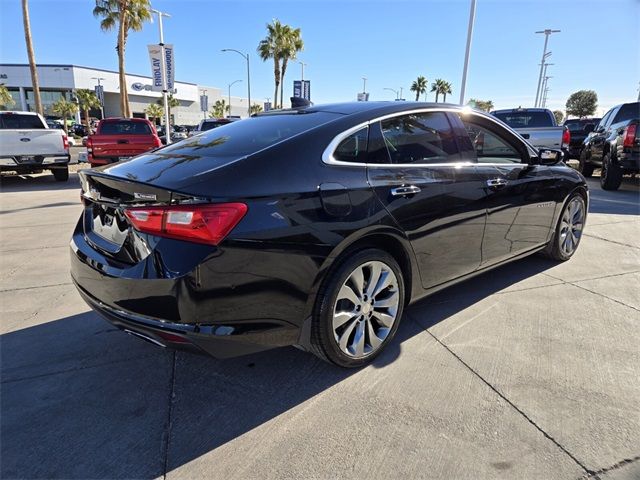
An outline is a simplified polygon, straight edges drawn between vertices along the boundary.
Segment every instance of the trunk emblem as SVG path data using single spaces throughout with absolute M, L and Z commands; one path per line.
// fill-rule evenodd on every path
M 153 201 L 157 200 L 157 198 L 156 194 L 141 193 L 135 192 L 134 193 L 134 197 L 135 199 L 146 200 L 153 200 Z

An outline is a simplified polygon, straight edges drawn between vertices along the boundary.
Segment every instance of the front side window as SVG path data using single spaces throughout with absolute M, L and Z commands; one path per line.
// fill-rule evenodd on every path
M 459 161 L 460 157 L 451 126 L 445 114 L 441 112 L 429 112 L 401 116 L 381 121 L 382 133 L 391 163 L 398 164 L 428 164 L 454 162 Z
M 462 122 L 474 148 L 477 158 L 477 163 L 522 163 L 522 158 L 519 152 L 507 142 L 496 134 L 477 124 L 461 118 Z
M 364 163 L 366 159 L 367 146 L 368 128 L 366 127 L 359 130 L 342 140 L 335 150 L 333 156 L 336 160 L 345 162 Z

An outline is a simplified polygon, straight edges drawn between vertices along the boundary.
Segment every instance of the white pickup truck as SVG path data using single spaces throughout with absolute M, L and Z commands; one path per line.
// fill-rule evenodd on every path
M 567 127 L 557 125 L 555 117 L 551 111 L 547 109 L 537 108 L 519 108 L 515 109 L 496 110 L 490 113 L 501 120 L 514 130 L 535 147 L 541 149 L 561 149 L 567 154 L 570 141 L 570 134 Z
M 69 147 L 67 137 L 62 129 L 49 129 L 44 119 L 36 113 L 26 112 L 2 111 L 0 115 L 0 172 L 13 171 L 19 174 L 39 173 L 46 169 L 50 170 L 57 181 L 67 181 L 69 176 L 68 166 L 70 161 Z

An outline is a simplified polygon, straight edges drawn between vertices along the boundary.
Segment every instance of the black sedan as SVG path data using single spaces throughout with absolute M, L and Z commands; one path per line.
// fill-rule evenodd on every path
M 269 112 L 229 124 L 127 161 L 80 173 L 85 208 L 71 240 L 72 277 L 81 295 L 91 307 L 119 328 L 158 345 L 194 349 L 221 358 L 294 344 L 338 365 L 354 368 L 372 361 L 394 337 L 406 305 L 451 284 L 538 251 L 558 261 L 568 260 L 578 247 L 586 220 L 588 195 L 584 177 L 563 164 L 561 151 L 537 151 L 494 116 L 444 104 L 392 102 L 359 102 Z

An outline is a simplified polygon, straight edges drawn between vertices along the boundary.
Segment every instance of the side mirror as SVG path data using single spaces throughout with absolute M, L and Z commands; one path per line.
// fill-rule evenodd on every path
M 561 150 L 549 149 L 541 149 L 538 153 L 539 165 L 553 165 L 563 160 L 565 154 Z
M 595 125 L 593 124 L 586 124 L 584 128 L 584 132 L 588 134 L 594 131 L 595 129 Z

